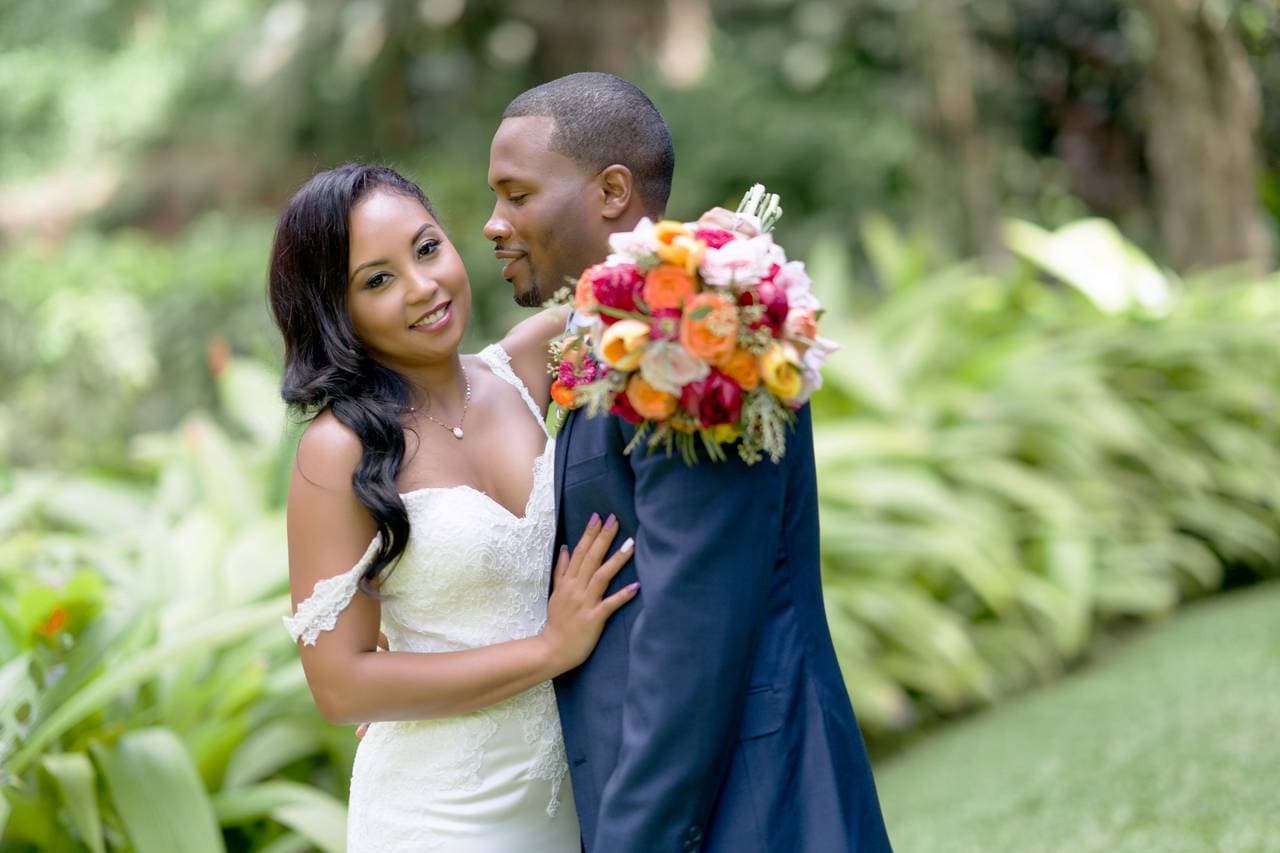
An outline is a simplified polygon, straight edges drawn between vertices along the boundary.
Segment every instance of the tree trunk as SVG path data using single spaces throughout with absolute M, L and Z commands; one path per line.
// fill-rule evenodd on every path
M 908 43 L 927 84 L 930 110 L 924 121 L 930 136 L 938 140 L 936 171 L 938 180 L 951 187 L 958 197 L 964 231 L 959 241 L 967 252 L 977 252 L 989 260 L 1000 253 L 997 231 L 998 207 L 991 169 L 990 147 L 980 127 L 975 91 L 974 46 L 962 0 L 930 0 L 916 5 L 916 11 L 904 17 Z
M 1153 175 L 1157 209 L 1163 241 L 1174 265 L 1180 269 L 1244 262 L 1260 270 L 1270 263 L 1270 247 L 1257 194 L 1258 158 L 1256 140 L 1261 114 L 1259 87 L 1242 46 L 1228 24 L 1212 21 L 1199 0 L 1140 0 L 1157 39 L 1147 72 L 1143 94 L 1148 122 L 1146 149 Z

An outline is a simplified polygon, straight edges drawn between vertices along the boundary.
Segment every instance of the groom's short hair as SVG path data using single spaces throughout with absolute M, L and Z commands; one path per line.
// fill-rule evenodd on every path
M 674 148 L 666 122 L 650 99 L 635 85 L 617 76 L 600 72 L 580 72 L 561 77 L 525 91 L 512 100 L 503 113 L 502 118 L 545 116 L 552 118 L 556 126 L 551 139 L 551 148 L 590 170 L 599 171 L 612 164 L 622 164 L 632 171 L 637 191 L 650 214 L 659 215 L 665 210 L 671 187 L 674 168 Z

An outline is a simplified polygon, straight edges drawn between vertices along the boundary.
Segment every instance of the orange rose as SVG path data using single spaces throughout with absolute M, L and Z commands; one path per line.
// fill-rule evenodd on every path
M 738 348 L 720 358 L 716 365 L 719 369 L 746 391 L 752 390 L 758 386 L 760 382 L 759 366 L 756 357 L 744 349 Z
M 584 314 L 592 314 L 598 303 L 595 297 L 591 277 L 592 270 L 588 269 L 582 275 L 578 281 L 575 293 L 575 310 Z
M 566 386 L 561 381 L 557 380 L 551 385 L 551 396 L 558 406 L 565 408 L 572 408 L 576 397 L 574 390 Z
M 735 349 L 738 329 L 737 309 L 732 300 L 718 293 L 705 292 L 696 295 L 687 301 L 680 331 L 680 341 L 693 355 L 711 362 Z
M 672 395 L 656 389 L 639 375 L 635 374 L 628 382 L 625 393 L 634 410 L 644 418 L 660 421 L 670 417 L 677 409 L 677 399 Z
M 682 308 L 686 300 L 693 296 L 696 290 L 696 284 L 692 276 L 681 267 L 664 264 L 650 270 L 646 276 L 642 297 L 652 310 L 671 309 Z

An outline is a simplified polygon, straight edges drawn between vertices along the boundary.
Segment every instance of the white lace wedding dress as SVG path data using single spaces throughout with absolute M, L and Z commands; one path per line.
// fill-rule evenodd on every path
M 423 721 L 373 723 L 357 749 L 351 784 L 348 821 L 348 850 L 385 853 L 436 849 L 472 853 L 578 853 L 579 829 L 570 786 L 558 713 L 551 683 L 545 682 L 496 705 L 459 716 Z M 545 621 L 554 536 L 553 443 L 551 438 L 534 465 L 533 485 L 523 517 L 516 517 L 489 496 L 468 486 L 419 489 L 402 495 L 409 514 L 411 530 L 404 556 L 382 584 L 381 620 L 391 650 L 428 653 L 468 649 L 536 635 Z M 331 629 L 356 592 L 358 579 L 378 547 L 376 537 L 361 560 L 345 574 L 321 581 L 285 624 L 294 638 L 313 645 L 320 632 Z M 516 387 L 540 425 L 543 419 L 524 385 L 510 368 L 506 352 L 495 343 L 478 354 L 495 374 Z

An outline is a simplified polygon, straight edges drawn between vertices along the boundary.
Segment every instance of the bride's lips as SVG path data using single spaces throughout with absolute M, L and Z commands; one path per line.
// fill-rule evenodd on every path
M 515 264 L 526 256 L 525 252 L 510 250 L 495 250 L 495 257 L 501 260 L 507 260 L 508 262 L 503 268 L 501 272 L 504 279 L 510 281 L 514 275 L 512 271 Z
M 438 331 L 448 324 L 452 317 L 452 302 L 446 302 L 441 306 L 437 306 L 430 311 L 423 314 L 414 324 L 409 327 L 411 331 L 428 333 Z M 442 306 L 444 310 L 440 318 L 428 325 L 417 325 L 424 318 L 440 310 Z

